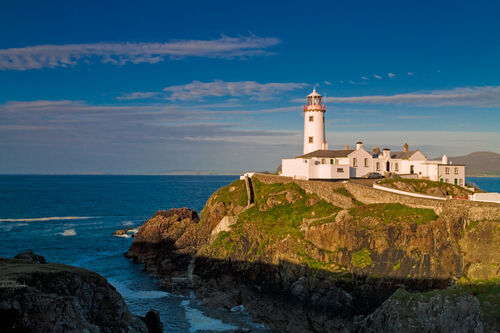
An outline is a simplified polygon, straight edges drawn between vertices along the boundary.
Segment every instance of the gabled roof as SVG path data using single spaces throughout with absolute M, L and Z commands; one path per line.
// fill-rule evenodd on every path
M 347 156 L 356 150 L 317 150 L 297 157 L 298 158 L 311 158 L 315 157 L 322 158 L 332 158 L 349 157 Z
M 402 151 L 396 152 L 391 152 L 391 158 L 394 159 L 407 159 L 409 158 L 415 153 L 420 150 L 415 150 L 406 152 Z

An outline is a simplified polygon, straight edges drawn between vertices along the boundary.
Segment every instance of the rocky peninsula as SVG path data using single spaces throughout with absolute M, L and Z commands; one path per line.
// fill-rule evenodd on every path
M 0 332 L 133 332 L 162 332 L 162 326 L 157 311 L 150 311 L 144 318 L 132 314 L 121 296 L 107 280 L 98 274 L 85 269 L 54 263 L 47 263 L 44 257 L 28 251 L 19 254 L 14 259 L 0 258 Z
M 208 200 L 201 214 L 187 208 L 159 211 L 139 228 L 127 256 L 145 264 L 146 271 L 156 276 L 161 286 L 173 292 L 184 293 L 192 292 L 208 306 L 228 309 L 242 304 L 255 321 L 264 323 L 271 328 L 292 332 L 500 332 L 500 205 L 475 203 L 462 200 L 444 200 L 421 199 L 380 191 L 356 182 L 338 183 L 301 181 L 277 176 L 256 174 L 250 179 L 238 180 L 214 193 Z

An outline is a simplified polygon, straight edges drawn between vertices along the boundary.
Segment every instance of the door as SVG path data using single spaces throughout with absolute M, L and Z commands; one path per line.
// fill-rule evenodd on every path
M 389 172 L 390 172 L 390 163 L 388 160 L 386 163 L 386 171 Z
M 410 168 L 410 174 L 414 174 L 414 165 L 411 165 Z

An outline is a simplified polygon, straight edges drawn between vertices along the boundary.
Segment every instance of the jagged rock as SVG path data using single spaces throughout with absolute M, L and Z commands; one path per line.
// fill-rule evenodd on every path
M 0 319 L 0 332 L 7 332 L 86 332 L 148 332 L 146 325 L 136 316 L 131 313 L 121 295 L 102 276 L 88 270 L 55 263 L 41 263 L 40 256 L 31 253 L 16 256 L 17 259 L 0 258 Z M 26 256 L 35 260 L 25 260 Z
M 46 264 L 46 259 L 42 256 L 41 255 L 37 255 L 32 251 L 34 250 L 28 250 L 17 254 L 14 258 L 16 259 L 28 261 L 34 263 Z
M 375 312 L 358 322 L 356 328 L 360 333 L 383 332 L 391 333 L 406 332 L 454 332 L 461 333 L 485 331 L 485 327 L 480 309 L 480 303 L 475 296 L 464 293 L 437 292 L 412 294 L 400 289 L 380 306 Z M 490 327 L 486 331 L 497 331 L 500 327 Z
M 158 311 L 152 309 L 148 311 L 148 312 L 145 316 L 140 318 L 145 322 L 145 323 L 148 329 L 149 333 L 163 333 L 163 325 L 160 319 L 160 315 Z
M 484 206 L 477 215 L 477 206 L 444 205 L 437 209 L 414 207 L 422 202 L 405 205 L 407 201 L 387 202 L 396 195 L 386 196 L 367 188 L 368 195 L 360 195 L 365 189 L 359 186 L 335 185 L 301 181 L 301 186 L 279 177 L 255 175 L 252 180 L 255 203 L 247 207 L 247 198 L 238 194 L 245 192 L 244 181 L 237 181 L 219 190 L 211 196 L 203 210 L 202 221 L 194 218 L 191 210 L 171 210 L 154 216 L 142 226 L 127 255 L 144 263 L 147 271 L 156 275 L 161 285 L 172 291 L 184 293 L 191 289 L 205 305 L 228 309 L 242 304 L 255 321 L 264 323 L 275 329 L 291 332 L 349 332 L 357 330 L 353 327 L 374 312 L 402 285 L 413 291 L 448 287 L 464 276 L 485 279 L 499 277 L 500 229 L 495 208 L 485 221 L 471 222 L 472 216 L 484 216 Z M 451 308 L 431 303 L 437 312 L 428 314 L 435 322 L 439 318 L 450 318 Z M 220 232 L 217 227 L 225 215 L 235 219 Z M 363 202 L 364 197 L 369 198 L 371 205 Z M 472 325 L 463 327 L 474 327 L 474 317 L 470 317 Z M 328 190 L 322 195 L 322 186 Z

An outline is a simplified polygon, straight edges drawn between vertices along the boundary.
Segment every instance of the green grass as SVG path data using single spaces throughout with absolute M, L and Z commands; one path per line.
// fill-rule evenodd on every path
M 431 209 L 415 208 L 396 203 L 389 204 L 372 204 L 355 207 L 350 209 L 349 212 L 355 219 L 361 219 L 367 217 L 375 218 L 383 223 L 413 222 L 419 224 L 423 224 L 437 219 L 438 215 Z
M 489 316 L 491 319 L 496 318 L 496 320 L 500 321 L 500 278 L 494 278 L 487 280 L 478 280 L 462 278 L 457 281 L 457 289 L 465 291 L 477 297 L 480 302 L 482 312 L 485 316 Z
M 476 229 L 481 222 L 482 221 L 470 221 L 466 228 L 466 231 L 471 231 Z
M 244 251 L 247 259 L 254 260 L 263 255 L 268 247 L 288 237 L 293 237 L 300 248 L 304 242 L 304 236 L 300 228 L 305 219 L 324 218 L 336 213 L 341 209 L 319 198 L 314 194 L 308 194 L 295 183 L 281 184 L 282 183 L 264 184 L 254 177 L 253 182 L 255 197 L 255 205 L 239 215 L 238 220 L 231 228 L 231 233 L 221 236 L 214 242 L 213 247 L 220 248 L 222 254 L 226 249 L 224 243 L 220 237 L 224 237 L 225 242 L 232 242 L 235 252 Z M 285 197 L 288 192 L 293 198 L 293 202 L 288 202 Z M 269 197 L 276 201 L 272 206 L 268 205 Z M 254 234 L 249 237 L 248 233 L 250 229 Z M 244 249 L 251 245 L 250 251 Z M 246 240 L 253 244 L 244 243 Z M 257 239 L 257 244 L 253 243 Z
M 479 300 L 481 312 L 485 318 L 487 322 L 500 322 L 500 278 L 495 278 L 487 280 L 475 280 L 467 279 L 462 277 L 462 278 L 458 280 L 455 286 L 449 288 L 417 293 L 411 293 L 403 289 L 398 289 L 392 297 L 406 303 L 411 300 L 415 303 L 418 302 L 428 302 L 433 297 L 437 295 L 449 296 L 452 299 L 464 294 L 470 294 L 474 296 Z
M 351 198 L 353 200 L 354 204 L 358 206 L 363 205 L 363 203 L 355 199 L 355 197 L 344 187 L 340 187 L 333 190 L 333 191 L 338 194 Z
M 423 179 L 409 179 L 397 177 L 393 179 L 387 179 L 383 180 L 378 184 L 385 185 L 390 185 L 392 187 L 397 188 L 393 183 L 401 182 L 411 186 L 413 191 L 419 193 L 427 194 L 427 191 L 434 188 L 438 188 L 448 195 L 462 195 L 471 194 L 473 193 L 460 186 L 452 184 L 441 182 L 434 181 Z M 450 175 L 451 178 L 454 175 Z
M 345 188 L 344 187 L 340 187 L 333 190 L 333 191 L 338 194 L 348 197 L 353 198 L 354 200 L 354 198 L 350 192 Z
M 363 249 L 352 254 L 351 260 L 351 264 L 355 267 L 361 268 L 362 269 L 371 265 L 372 265 L 373 261 L 370 255 L 371 254 L 369 249 L 367 248 L 363 248 Z
M 223 251 L 220 254 L 224 256 L 228 255 L 234 251 L 234 247 L 235 245 L 234 241 L 230 238 L 230 232 L 225 231 L 221 231 L 218 235 L 216 239 L 212 244 L 212 248 Z
M 239 206 L 246 206 L 247 202 L 247 195 L 245 181 L 243 180 L 236 180 L 228 185 L 219 189 L 219 190 L 215 192 L 214 197 L 214 202 L 222 202 L 226 204 L 230 204 L 232 203 Z

